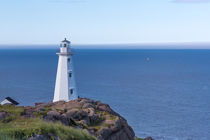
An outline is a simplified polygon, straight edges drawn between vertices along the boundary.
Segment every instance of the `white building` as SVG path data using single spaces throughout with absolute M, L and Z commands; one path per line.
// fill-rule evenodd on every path
M 8 105 L 6 104 L 18 105 L 19 103 L 11 98 L 10 97 L 6 97 L 1 103 L 0 101 L 0 105 Z
M 66 39 L 61 42 L 59 51 L 55 54 L 58 54 L 59 58 L 57 72 L 56 82 L 55 86 L 54 97 L 53 102 L 60 101 L 67 101 L 74 100 L 78 98 L 74 77 L 73 64 L 72 58 L 73 54 L 73 50 L 70 45 L 71 45 L 71 42 L 67 40 Z

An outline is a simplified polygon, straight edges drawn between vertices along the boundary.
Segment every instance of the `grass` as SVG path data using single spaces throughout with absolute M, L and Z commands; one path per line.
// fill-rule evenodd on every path
M 89 135 L 87 131 L 82 130 L 78 129 L 75 129 L 71 127 L 65 126 L 59 123 L 52 123 L 46 122 L 40 119 L 34 119 L 36 118 L 31 119 L 19 118 L 18 120 L 14 120 L 8 123 L 0 123 L 0 133 L 4 135 L 4 136 L 8 136 L 8 138 L 17 139 L 23 139 L 23 140 L 33 136 L 36 134 L 39 135 L 41 134 L 50 138 L 49 139 L 54 139 L 49 137 L 49 133 L 50 134 L 51 134 L 58 137 L 63 140 L 95 140 L 95 138 Z
M 51 140 L 55 139 L 55 135 L 56 136 L 63 140 L 96 140 L 96 138 L 92 136 L 90 136 L 88 132 L 84 130 L 78 129 L 76 129 L 72 127 L 65 126 L 60 123 L 57 123 L 47 122 L 40 118 L 25 118 L 20 115 L 24 114 L 24 109 L 20 107 L 10 106 L 0 106 L 0 112 L 5 112 L 10 115 L 4 119 L 0 121 L 0 140 L 24 140 L 35 135 L 43 135 L 47 137 L 47 138 Z
M 135 138 L 135 140 L 145 140 L 143 139 L 139 138 Z
M 96 111 L 96 114 L 98 114 L 103 117 L 104 117 L 108 115 L 110 118 L 110 120 L 114 120 L 118 117 L 116 116 L 115 116 L 107 112 L 103 111 Z
M 90 122 L 90 126 L 97 126 L 101 124 L 105 119 L 104 117 L 100 117 L 98 118 L 100 119 L 95 122 Z
M 90 122 L 90 124 L 89 128 L 96 129 L 94 130 L 98 131 L 102 128 L 106 127 L 109 128 L 113 126 L 113 124 L 110 124 L 104 123 L 104 121 L 106 118 L 106 116 L 109 116 L 109 120 L 114 120 L 118 117 L 116 116 L 115 116 L 107 112 L 101 111 L 96 111 L 96 115 L 97 113 L 100 117 L 98 121 L 93 123 L 94 122 Z
M 25 109 L 21 107 L 17 107 L 12 105 L 3 105 L 5 106 L 0 105 L 0 112 L 5 112 L 12 115 L 16 116 L 20 116 L 20 115 L 24 114 Z
M 14 139 L 13 139 L 7 136 L 0 133 L 0 140 L 16 140 Z
M 25 109 L 22 107 L 18 107 L 10 105 L 2 106 L 0 104 L 0 112 L 6 112 L 9 116 L 4 119 L 0 121 L 0 140 L 24 140 L 35 135 L 43 135 L 47 137 L 47 138 L 51 140 L 55 139 L 55 136 L 58 136 L 60 139 L 65 140 L 96 140 L 96 138 L 92 136 L 90 136 L 88 132 L 84 130 L 78 129 L 76 129 L 72 127 L 65 126 L 60 123 L 56 122 L 57 123 L 48 122 L 44 121 L 43 118 L 51 108 L 47 106 L 46 107 L 45 106 L 43 111 L 35 112 L 33 113 L 36 118 L 25 118 L 21 116 L 25 114 Z M 106 119 L 107 115 L 108 116 L 109 120 L 114 120 L 118 117 L 107 112 L 101 111 L 95 111 L 97 112 L 95 113 L 99 115 L 99 120 L 96 122 L 90 122 L 90 126 L 89 127 L 84 125 L 83 127 L 87 129 L 94 129 L 97 131 L 104 127 L 108 127 L 108 128 L 112 126 L 112 124 L 107 124 L 102 122 Z M 75 125 L 79 125 L 78 122 L 75 122 Z M 56 108 L 57 111 L 61 111 L 60 109 Z M 137 139 L 135 140 L 143 140 L 141 139 L 135 138 Z
M 9 122 L 14 120 L 19 116 L 23 115 L 25 110 L 25 109 L 21 107 L 17 107 L 12 105 L 3 105 L 5 106 L 0 105 L 0 112 L 5 112 L 10 115 L 1 121 L 4 123 L 9 123 Z

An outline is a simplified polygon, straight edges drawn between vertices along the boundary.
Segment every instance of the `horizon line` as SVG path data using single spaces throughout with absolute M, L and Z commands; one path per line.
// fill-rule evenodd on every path
M 80 43 L 82 44 L 78 43 L 72 43 L 75 45 L 145 45 L 150 44 L 148 45 L 153 44 L 151 45 L 156 44 L 162 44 L 160 45 L 167 44 L 210 44 L 210 40 L 209 42 L 149 42 L 133 43 Z M 13 44 L 2 44 L 4 43 L 0 44 L 1 45 L 56 45 L 60 43 L 36 43 L 38 44 L 33 43 L 29 44 L 30 43 L 25 43 L 19 44 L 21 43 Z
M 75 45 L 76 49 L 210 49 L 210 42 L 160 42 L 156 43 L 120 43 L 94 44 L 72 44 L 73 48 Z M 53 49 L 59 47 L 59 44 L 0 44 L 0 49 L 26 49 L 26 46 L 31 46 L 31 47 L 27 49 L 39 49 L 43 48 L 44 49 L 48 49 L 52 48 Z M 43 47 L 38 47 L 38 46 L 42 46 Z M 53 46 L 51 47 L 48 46 Z M 10 48 L 7 48 L 8 47 Z

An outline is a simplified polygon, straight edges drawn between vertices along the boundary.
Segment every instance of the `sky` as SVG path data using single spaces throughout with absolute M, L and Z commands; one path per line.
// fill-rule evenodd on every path
M 0 44 L 14 45 L 19 44 L 57 44 L 65 37 L 69 39 L 74 44 L 144 44 L 167 43 L 184 43 L 188 42 L 193 43 L 206 43 L 210 42 L 210 0 L 0 0 Z

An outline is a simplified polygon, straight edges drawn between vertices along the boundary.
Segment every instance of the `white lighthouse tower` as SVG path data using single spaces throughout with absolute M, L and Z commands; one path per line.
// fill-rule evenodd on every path
M 71 45 L 71 42 L 65 39 L 61 42 L 59 50 L 56 54 L 58 54 L 59 58 L 57 72 L 56 82 L 55 86 L 54 97 L 53 102 L 60 101 L 68 101 L 77 99 L 78 97 L 75 85 L 74 75 L 73 66 L 72 55 L 73 57 L 73 51 L 70 45 Z

